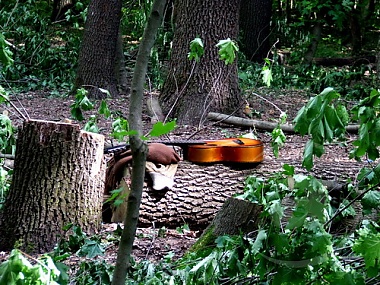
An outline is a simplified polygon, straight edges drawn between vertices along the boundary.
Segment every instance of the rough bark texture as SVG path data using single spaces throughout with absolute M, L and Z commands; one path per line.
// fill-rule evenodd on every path
M 258 165 L 240 165 L 230 166 L 221 164 L 201 165 L 194 164 L 187 161 L 180 161 L 175 178 L 175 184 L 173 189 L 166 192 L 151 191 L 150 187 L 145 187 L 142 199 L 139 222 L 141 226 L 151 226 L 154 221 L 155 226 L 177 227 L 186 223 L 193 229 L 203 229 L 210 224 L 218 210 L 228 198 L 237 193 L 242 193 L 244 186 L 244 181 L 248 175 L 255 175 L 261 177 L 268 177 L 272 174 L 281 171 L 283 164 L 295 165 L 297 173 L 307 173 L 301 166 L 301 162 L 293 159 L 283 159 L 279 160 L 267 158 L 264 162 Z M 318 178 L 326 180 L 332 180 L 345 182 L 348 177 L 353 179 L 362 165 L 354 162 L 342 162 L 338 163 L 324 162 L 318 162 L 314 168 L 312 173 Z
M 241 104 L 241 98 L 238 83 L 236 60 L 233 64 L 227 65 L 219 59 L 218 50 L 216 45 L 219 41 L 229 38 L 237 41 L 238 33 L 238 19 L 240 0 L 229 1 L 225 0 L 206 1 L 196 0 L 194 1 L 175 1 L 175 29 L 172 53 L 169 65 L 169 71 L 160 96 L 163 112 L 171 118 L 177 118 L 180 124 L 198 125 L 204 121 L 208 112 L 213 111 L 228 113 L 236 112 Z M 187 58 L 191 41 L 196 37 L 200 37 L 204 44 L 204 54 L 198 63 Z
M 74 90 L 83 86 L 89 91 L 89 98 L 105 98 L 106 94 L 100 91 L 99 88 L 107 89 L 113 98 L 119 95 L 117 88 L 117 79 L 115 73 L 115 60 L 117 52 L 117 44 L 119 27 L 121 15 L 121 0 L 110 1 L 106 0 L 92 0 L 88 8 L 88 12 L 81 49 L 79 56 L 78 69 L 75 83 Z
M 101 223 L 102 196 L 105 176 L 105 167 L 103 156 L 104 136 L 80 131 L 79 126 L 70 124 L 42 121 L 26 121 L 19 133 L 16 152 L 14 173 L 11 187 L 0 218 L 0 250 L 9 250 L 17 246 L 28 252 L 44 252 L 52 250 L 57 241 L 57 236 L 64 234 L 62 228 L 70 223 L 80 226 L 83 231 L 90 233 L 98 231 Z
M 218 236 L 227 235 L 236 235 L 240 233 L 249 233 L 257 230 L 260 220 L 259 216 L 263 208 L 257 204 L 255 204 L 244 200 L 233 198 L 232 197 L 227 199 L 221 208 L 217 213 L 215 217 L 208 227 L 204 230 L 202 234 L 196 242 L 190 249 L 189 252 L 199 251 L 214 245 L 215 244 L 215 240 Z
M 262 63 L 264 58 L 268 58 L 268 53 L 270 49 L 270 43 L 269 39 L 270 33 L 270 24 L 272 13 L 272 1 L 268 0 L 253 1 L 251 0 L 242 0 L 240 10 L 240 28 L 242 40 L 241 51 L 243 52 L 248 60 L 255 62 Z

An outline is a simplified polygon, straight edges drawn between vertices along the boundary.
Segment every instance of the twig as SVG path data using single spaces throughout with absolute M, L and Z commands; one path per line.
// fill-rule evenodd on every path
M 4 158 L 12 160 L 15 160 L 15 156 L 10 154 L 6 154 L 0 153 L 0 158 Z
M 16 111 L 25 121 L 29 119 L 23 114 L 21 112 L 17 106 L 15 106 L 13 102 L 8 99 L 7 97 L 0 93 L 0 96 L 4 98 Z

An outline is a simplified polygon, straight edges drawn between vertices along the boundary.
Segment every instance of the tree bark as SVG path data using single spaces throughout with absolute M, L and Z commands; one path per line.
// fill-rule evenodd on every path
M 302 162 L 297 159 L 292 158 L 286 159 L 275 159 L 267 157 L 264 162 L 258 165 L 251 165 L 239 164 L 235 165 L 217 164 L 194 164 L 187 161 L 181 161 L 178 166 L 177 172 L 175 176 L 175 185 L 170 191 L 155 191 L 151 189 L 149 179 L 144 189 L 140 208 L 139 221 L 139 225 L 143 227 L 150 227 L 153 223 L 157 227 L 164 226 L 170 228 L 175 228 L 186 223 L 194 230 L 205 229 L 212 221 L 215 215 L 227 199 L 234 195 L 243 193 L 244 189 L 244 181 L 250 175 L 267 178 L 275 173 L 281 172 L 283 164 L 295 165 L 296 173 L 308 174 L 306 170 L 301 167 Z M 337 163 L 321 161 L 316 161 L 311 173 L 321 180 L 336 181 L 333 186 L 343 183 L 349 178 L 354 180 L 359 170 L 364 164 L 353 162 L 341 162 Z
M 105 165 L 103 157 L 104 136 L 81 131 L 77 125 L 44 121 L 31 120 L 24 123 L 17 140 L 14 174 L 10 190 L 0 217 L 0 250 L 9 250 L 16 246 L 28 252 L 44 252 L 52 250 L 57 241 L 58 236 L 64 234 L 62 228 L 70 223 L 80 226 L 84 232 L 93 233 L 99 230 L 101 222 L 102 197 L 105 175 Z
M 238 20 L 240 0 L 231 1 L 225 0 L 218 0 L 206 1 L 197 0 L 193 1 L 175 1 L 175 29 L 172 52 L 167 76 L 159 99 L 164 113 L 170 118 L 176 118 L 179 124 L 197 125 L 202 124 L 208 112 L 213 111 L 232 113 L 241 109 L 242 101 L 238 84 L 237 67 L 236 61 L 232 64 L 227 65 L 219 58 L 217 44 L 220 40 L 229 38 L 236 40 L 238 36 Z M 204 44 L 204 53 L 199 62 L 191 61 L 187 58 L 191 41 L 196 37 L 200 37 Z
M 105 98 L 106 94 L 102 92 L 99 88 L 108 90 L 112 97 L 118 97 L 117 80 L 115 73 L 115 66 L 116 62 L 118 34 L 121 16 L 122 0 L 111 1 L 105 0 L 92 0 L 88 8 L 88 13 L 78 63 L 78 68 L 77 75 L 74 86 L 74 91 L 78 88 L 84 87 L 89 91 L 88 98 Z
M 248 60 L 255 62 L 262 63 L 268 56 L 270 48 L 270 43 L 269 39 L 270 33 L 270 25 L 272 13 L 272 1 L 268 0 L 253 1 L 251 0 L 242 0 L 240 10 L 240 30 L 242 33 L 242 40 L 241 38 L 242 45 L 240 49 L 245 55 Z
M 230 197 L 225 202 L 215 216 L 215 217 L 196 242 L 189 250 L 189 252 L 202 250 L 210 246 L 214 246 L 215 240 L 218 236 L 227 235 L 233 236 L 242 233 L 248 233 L 257 230 L 260 219 L 260 215 L 262 211 L 262 207 L 260 205 L 252 203 L 248 201 Z

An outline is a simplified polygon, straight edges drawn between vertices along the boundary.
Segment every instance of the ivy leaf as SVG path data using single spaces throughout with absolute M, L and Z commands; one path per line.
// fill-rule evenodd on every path
M 160 136 L 168 133 L 175 129 L 176 125 L 176 121 L 174 119 L 173 121 L 166 123 L 160 122 L 160 121 L 154 124 L 151 131 L 150 131 L 149 135 L 153 137 L 158 137 Z
M 78 252 L 77 251 L 78 256 L 85 256 L 88 258 L 93 258 L 99 256 L 104 255 L 104 249 L 98 242 L 91 240 L 86 239 L 84 244 Z
M 291 230 L 295 228 L 300 227 L 303 225 L 305 220 L 308 215 L 308 212 L 306 208 L 305 207 L 304 203 L 298 203 L 296 209 L 294 210 L 292 215 L 288 222 L 287 228 Z

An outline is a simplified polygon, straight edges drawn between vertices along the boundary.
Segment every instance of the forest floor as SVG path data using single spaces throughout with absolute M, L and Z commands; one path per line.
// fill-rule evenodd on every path
M 174 259 L 179 258 L 196 240 L 201 233 L 200 231 L 186 231 L 182 233 L 174 229 L 167 229 L 163 231 L 153 227 L 147 228 L 138 228 L 133 254 L 136 260 L 148 259 L 156 261 L 170 253 L 174 253 Z M 277 107 L 288 114 L 288 122 L 292 122 L 299 109 L 306 103 L 309 98 L 306 92 L 295 90 L 271 90 L 263 88 L 254 91 L 264 98 L 253 95 L 246 96 L 255 119 L 268 121 L 272 121 L 278 118 L 280 114 Z M 21 111 L 32 119 L 60 121 L 70 117 L 70 107 L 74 102 L 73 98 L 65 97 L 55 97 L 49 96 L 49 92 L 40 91 L 21 94 L 11 100 Z M 254 130 L 224 125 L 207 123 L 200 129 L 188 126 L 179 126 L 169 135 L 171 139 L 187 139 L 190 135 L 194 139 L 219 139 L 225 137 L 235 137 Z M 286 144 L 280 155 L 289 158 L 300 159 L 306 139 L 295 135 L 288 135 Z M 127 95 L 116 99 L 108 100 L 109 107 L 113 112 L 117 112 L 127 118 L 129 108 Z M 332 161 L 339 161 L 344 157 L 348 157 L 347 148 L 335 148 L 327 152 L 327 158 Z M 264 154 L 268 157 L 273 157 L 270 148 L 270 135 L 266 132 L 257 130 L 258 138 L 264 142 L 266 150 Z M 112 120 L 99 117 L 98 124 L 102 133 L 109 139 L 111 128 Z M 114 263 L 117 251 L 116 243 L 111 243 L 106 249 L 104 258 L 110 263 Z M 116 228 L 116 224 L 104 224 L 101 234 L 105 239 Z M 144 125 L 144 131 L 148 132 L 151 127 L 150 119 L 145 106 L 143 119 Z M 10 109 L 9 111 L 13 122 L 19 127 L 22 123 L 22 119 Z M 82 258 L 72 256 L 68 262 L 76 265 Z M 96 110 L 85 112 L 85 117 L 97 114 Z M 0 262 L 9 254 L 5 252 L 0 252 Z

